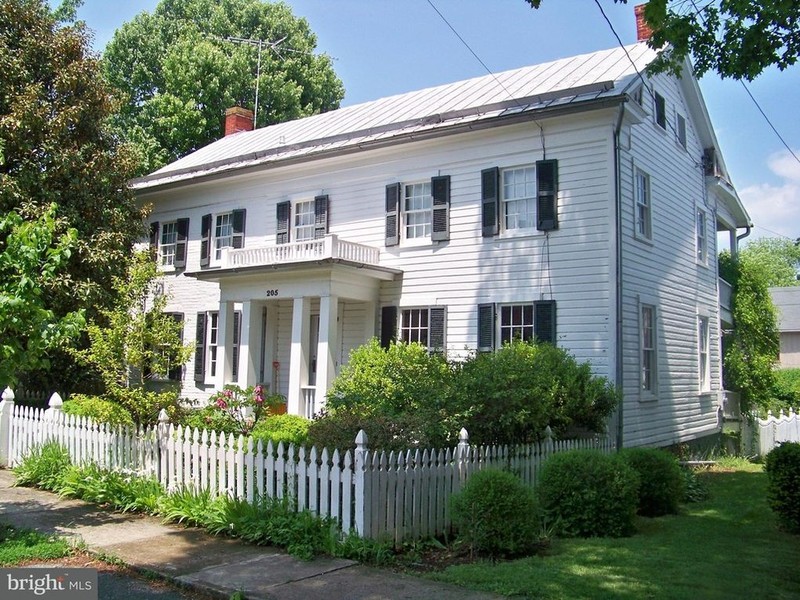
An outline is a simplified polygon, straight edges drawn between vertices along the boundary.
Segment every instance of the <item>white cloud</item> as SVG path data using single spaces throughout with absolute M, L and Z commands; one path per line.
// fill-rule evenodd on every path
M 794 239 L 800 238 L 800 163 L 787 151 L 772 154 L 766 163 L 770 171 L 783 180 L 777 184 L 761 183 L 738 190 L 739 194 L 754 223 L 752 238 L 784 236 Z

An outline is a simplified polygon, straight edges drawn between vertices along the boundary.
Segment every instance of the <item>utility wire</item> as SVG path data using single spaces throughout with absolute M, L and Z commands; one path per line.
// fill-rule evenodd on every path
M 481 65 L 484 69 L 494 80 L 517 106 L 519 108 L 523 110 L 525 108 L 511 92 L 506 87 L 471 47 L 448 20 L 433 3 L 431 0 L 426 1 L 453 33 Z M 531 117 L 539 128 L 543 152 L 545 147 L 544 142 L 544 129 L 540 122 L 533 117 Z

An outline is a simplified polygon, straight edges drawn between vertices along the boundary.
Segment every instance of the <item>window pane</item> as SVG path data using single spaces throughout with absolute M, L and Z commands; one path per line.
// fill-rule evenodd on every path
M 313 201 L 304 201 L 295 203 L 294 217 L 295 241 L 305 241 L 314 239 L 315 221 L 315 207 Z
M 221 252 L 223 248 L 232 247 L 233 243 L 233 228 L 232 213 L 227 213 L 216 216 L 214 248 L 215 246 L 215 257 L 218 261 L 221 257 Z
M 430 182 L 426 182 L 406 185 L 404 189 L 404 208 L 405 234 L 407 239 L 430 237 L 432 216 L 432 199 Z
M 419 343 L 427 347 L 429 338 L 428 317 L 429 313 L 428 309 L 404 309 L 401 315 L 401 326 L 400 337 L 403 342 L 410 343 Z
M 504 226 L 506 230 L 525 228 L 531 228 L 535 226 L 535 201 L 536 191 L 535 168 L 531 167 L 516 168 L 502 171 L 502 193 L 504 217 Z
M 177 242 L 177 226 L 176 222 L 169 222 L 162 225 L 161 238 L 159 248 L 160 260 L 160 264 L 164 266 L 170 266 L 174 265 Z

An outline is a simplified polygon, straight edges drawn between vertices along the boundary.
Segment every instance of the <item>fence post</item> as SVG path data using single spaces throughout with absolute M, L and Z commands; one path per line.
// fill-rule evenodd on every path
M 554 446 L 553 433 L 551 427 L 548 425 L 545 430 L 545 438 L 544 443 L 545 452 L 546 456 L 551 456 L 554 452 Z
M 459 476 L 459 481 L 462 486 L 465 481 L 467 476 L 467 460 L 469 448 L 469 435 L 467 430 L 462 427 L 459 433 L 459 441 L 457 447 L 456 459 Z
M 356 446 L 354 457 L 355 495 L 355 526 L 357 534 L 363 538 L 369 537 L 371 530 L 371 477 L 367 477 L 366 468 L 367 470 L 368 438 L 366 433 L 362 428 L 355 438 Z
M 49 408 L 45 410 L 44 419 L 46 421 L 50 421 L 57 422 L 62 412 L 63 401 L 60 395 L 56 392 L 51 395 L 48 404 Z
M 158 416 L 156 448 L 156 476 L 164 488 L 167 489 L 170 482 L 167 481 L 168 471 L 168 456 L 169 426 L 169 416 L 165 409 L 162 408 Z
M 12 453 L 11 442 L 11 421 L 15 403 L 15 396 L 13 390 L 8 386 L 2 393 L 2 401 L 0 401 L 0 467 L 9 467 Z

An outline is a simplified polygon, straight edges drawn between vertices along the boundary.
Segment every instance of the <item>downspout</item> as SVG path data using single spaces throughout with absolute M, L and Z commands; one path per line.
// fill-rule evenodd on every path
M 615 220 L 616 254 L 615 258 L 616 262 L 616 310 L 615 345 L 616 349 L 615 356 L 615 370 L 616 386 L 620 396 L 620 400 L 617 411 L 617 421 L 616 444 L 618 449 L 623 448 L 623 421 L 624 397 L 622 393 L 623 387 L 622 336 L 622 323 L 623 317 L 622 294 L 623 285 L 622 274 L 622 229 L 621 225 L 622 205 L 621 178 L 621 158 L 620 133 L 626 105 L 622 103 L 619 108 L 619 114 L 614 131 L 614 174 L 615 196 Z

